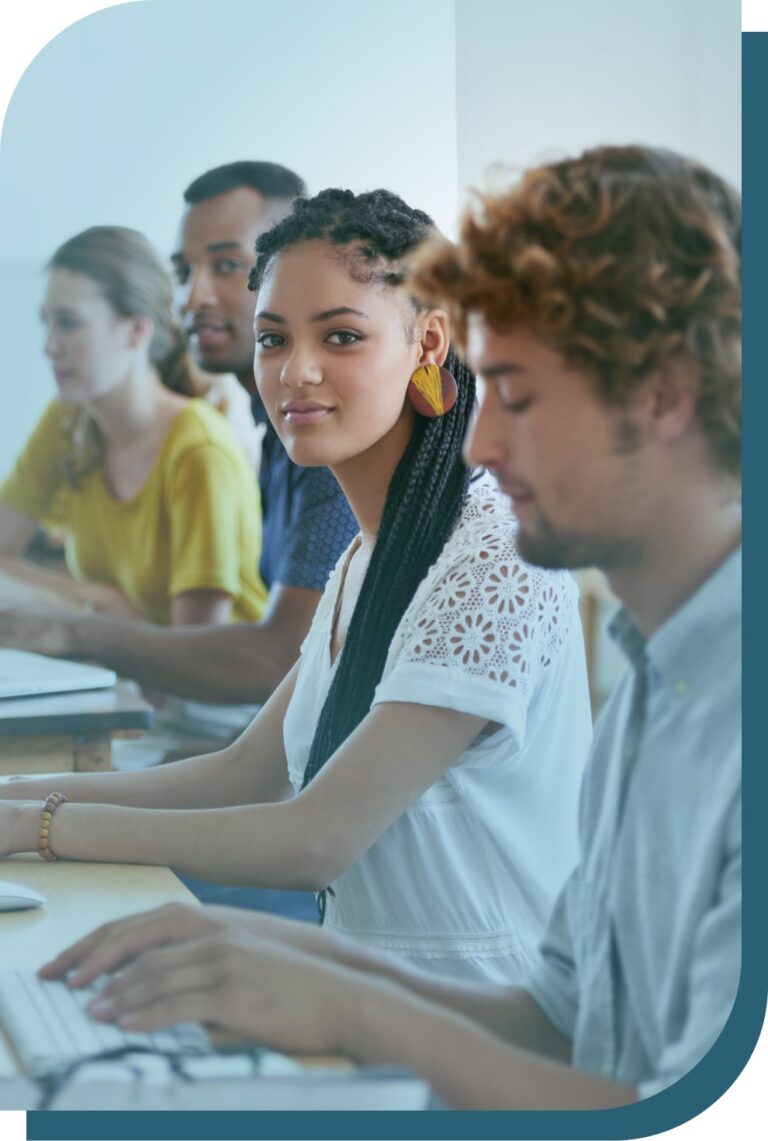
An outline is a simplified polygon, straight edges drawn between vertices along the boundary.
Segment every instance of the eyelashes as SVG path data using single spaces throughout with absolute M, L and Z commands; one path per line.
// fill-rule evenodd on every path
M 342 345 L 356 344 L 363 339 L 362 335 L 349 330 L 339 330 L 331 332 L 326 338 L 327 343 Z M 335 337 L 343 339 L 335 341 L 331 339 Z
M 341 347 L 354 345 L 364 340 L 363 335 L 352 330 L 333 330 L 325 336 L 324 343 L 337 347 Z M 266 350 L 275 349 L 283 346 L 286 342 L 286 337 L 279 333 L 266 331 L 256 335 L 256 344 Z
M 256 344 L 261 347 L 267 349 L 279 347 L 279 344 L 284 343 L 284 339 L 279 334 L 269 333 L 261 333 L 256 336 Z M 270 344 L 269 341 L 274 341 L 279 342 L 276 344 Z
M 530 406 L 533 398 L 527 397 L 522 399 L 514 401 L 501 401 L 503 410 L 514 415 L 520 414 L 526 411 Z

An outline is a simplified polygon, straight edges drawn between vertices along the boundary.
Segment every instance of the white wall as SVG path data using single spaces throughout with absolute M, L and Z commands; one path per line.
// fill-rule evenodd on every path
M 501 159 L 518 169 L 543 158 L 577 153 L 584 148 L 602 143 L 637 142 L 671 147 L 705 161 L 737 186 L 740 182 L 740 0 L 457 0 L 457 73 L 459 184 L 462 199 L 467 188 L 481 184 L 487 167 Z

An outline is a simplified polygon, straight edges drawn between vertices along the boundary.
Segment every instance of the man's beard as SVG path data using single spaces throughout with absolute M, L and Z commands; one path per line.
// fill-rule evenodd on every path
M 618 567 L 636 564 L 639 559 L 641 546 L 639 540 L 596 532 L 591 534 L 557 530 L 543 516 L 539 514 L 535 531 L 526 530 L 520 525 L 516 537 L 516 547 L 523 559 L 532 564 L 549 569 L 574 569 L 597 567 L 605 572 Z
M 223 374 L 246 375 L 252 373 L 255 348 L 252 344 L 247 348 L 239 343 L 238 339 L 233 336 L 229 348 L 230 352 L 227 356 L 215 355 L 210 359 L 207 358 L 201 346 L 193 344 L 192 340 L 188 335 L 187 340 L 187 351 L 197 366 L 205 372 L 215 375 Z
M 527 562 L 549 569 L 575 569 L 596 567 L 606 572 L 638 564 L 643 546 L 639 539 L 623 535 L 601 533 L 597 530 L 591 533 L 556 529 L 540 511 L 536 520 L 536 531 L 526 532 L 520 523 L 516 538 L 517 550 Z M 627 415 L 617 420 L 615 427 L 615 454 L 625 456 L 636 454 L 642 443 L 642 434 L 638 425 Z
M 205 372 L 216 375 L 223 374 L 234 374 L 238 376 L 247 374 L 253 367 L 253 356 L 247 359 L 231 357 L 208 360 L 198 351 L 190 353 L 197 366 Z

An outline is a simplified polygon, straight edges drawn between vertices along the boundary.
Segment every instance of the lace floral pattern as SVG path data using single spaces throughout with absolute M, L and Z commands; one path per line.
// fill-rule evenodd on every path
M 522 561 L 514 545 L 514 527 L 507 502 L 490 477 L 485 476 L 473 483 L 461 520 L 438 559 L 425 578 L 398 628 L 384 673 L 398 663 L 424 663 L 463 670 L 471 675 L 481 676 L 527 694 L 540 670 L 550 664 L 578 617 L 578 591 L 570 574 L 540 569 Z

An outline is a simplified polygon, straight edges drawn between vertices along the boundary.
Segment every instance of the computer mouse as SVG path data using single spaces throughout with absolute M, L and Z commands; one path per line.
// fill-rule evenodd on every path
M 45 897 L 34 889 L 25 885 L 6 881 L 0 881 L 0 912 L 29 909 L 41 906 L 46 903 Z

